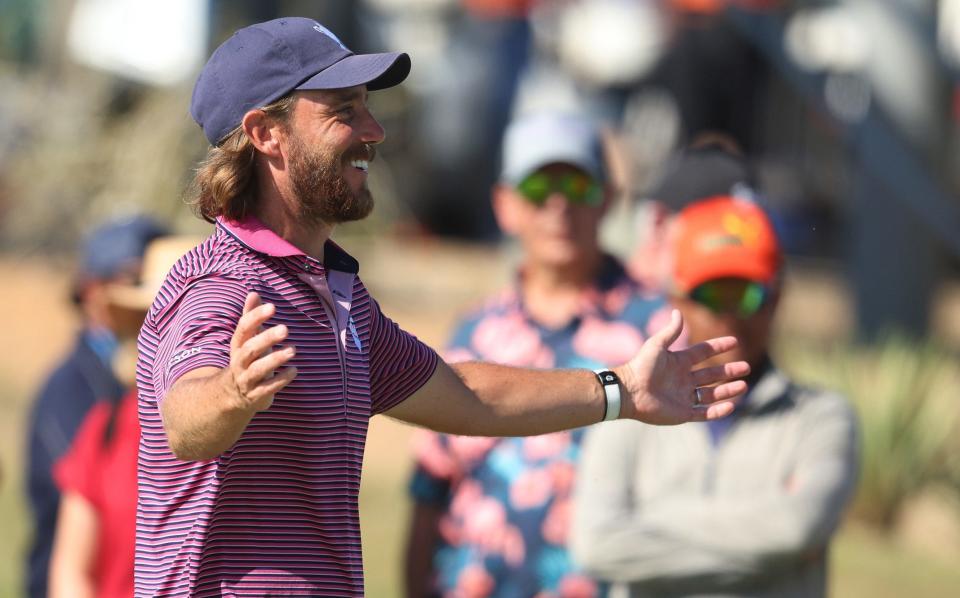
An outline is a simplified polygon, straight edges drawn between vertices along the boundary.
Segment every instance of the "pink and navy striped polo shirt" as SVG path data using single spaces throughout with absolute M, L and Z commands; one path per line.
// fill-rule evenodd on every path
M 433 373 L 438 358 L 432 350 L 385 317 L 358 277 L 358 262 L 332 242 L 326 243 L 323 263 L 307 256 L 252 218 L 241 222 L 218 220 L 214 234 L 180 260 L 171 271 L 150 310 L 139 339 L 140 357 L 137 373 L 141 427 L 135 576 L 136 596 L 338 596 L 364 594 L 358 505 L 362 460 L 369 417 L 397 405 L 423 385 Z M 179 462 L 169 450 L 158 407 L 168 389 L 182 374 L 202 366 L 227 367 L 230 341 L 249 291 L 256 291 L 277 310 L 268 325 L 285 324 L 297 352 L 292 362 L 299 371 L 294 381 L 276 396 L 271 407 L 254 417 L 238 442 L 216 459 L 202 462 Z

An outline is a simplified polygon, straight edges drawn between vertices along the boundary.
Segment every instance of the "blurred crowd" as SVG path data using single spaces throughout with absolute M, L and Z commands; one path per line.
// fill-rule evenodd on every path
M 468 438 L 421 431 L 416 442 L 416 467 L 409 487 L 414 504 L 407 547 L 406 588 L 408 596 L 604 596 L 624 592 L 631 596 L 822 596 L 827 592 L 826 567 L 829 543 L 855 487 L 858 468 L 857 423 L 849 403 L 837 394 L 801 387 L 776 367 L 770 354 L 772 324 L 783 283 L 781 243 L 766 213 L 755 201 L 744 178 L 717 166 L 743 166 L 734 141 L 723 137 L 696 144 L 683 153 L 674 175 L 699 187 L 661 207 L 662 243 L 641 252 L 646 282 L 640 283 L 598 243 L 598 227 L 611 199 L 598 133 L 582 120 L 539 114 L 512 122 L 504 138 L 503 166 L 491 203 L 502 231 L 518 240 L 523 251 L 514 284 L 457 323 L 445 356 L 450 361 L 495 361 L 517 366 L 603 368 L 629 359 L 677 307 L 687 323 L 680 343 L 693 345 L 718 336 L 736 336 L 741 345 L 729 356 L 750 363 L 749 393 L 729 419 L 662 429 L 624 421 L 527 438 Z
M 182 226 L 182 211 L 173 202 L 203 146 L 182 112 L 189 85 L 208 51 L 239 25 L 284 14 L 305 14 L 328 24 L 359 51 L 403 49 L 417 59 L 408 84 L 379 99 L 378 112 L 392 134 L 381 155 L 381 227 L 483 240 L 500 238 L 485 194 L 496 179 L 499 139 L 509 117 L 536 109 L 577 109 L 605 125 L 616 142 L 613 181 L 643 221 L 654 217 L 645 204 L 676 150 L 706 132 L 722 132 L 747 153 L 756 185 L 765 198 L 789 254 L 834 260 L 850 279 L 856 307 L 855 329 L 867 340 L 895 327 L 922 337 L 928 331 L 930 303 L 945 276 L 956 272 L 960 207 L 954 197 L 956 144 L 955 87 L 960 21 L 954 0 L 917 2 L 910 7 L 854 0 L 433 0 L 312 3 L 298 0 L 173 2 L 161 10 L 125 0 L 3 0 L 0 56 L 7 58 L 2 85 L 0 208 L 7 214 L 3 245 L 63 249 L 96 222 L 126 204 Z M 145 139 L 141 133 L 160 119 L 171 124 Z M 86 174 L 101 167 L 118 173 L 108 181 Z M 36 110 L 36 95 L 50 98 L 46 113 Z M 124 23 L 152 23 L 134 36 Z M 82 159 L 56 150 L 68 146 L 81 149 Z M 77 216 L 67 228 L 57 222 L 64 212 Z M 134 142 L 143 152 L 123 151 Z
M 389 134 L 377 165 L 392 219 L 379 225 L 399 235 L 443 235 L 490 242 L 513 238 L 523 255 L 513 285 L 459 322 L 445 351 L 449 360 L 481 359 L 537 368 L 609 366 L 629 358 L 675 306 L 687 319 L 684 344 L 727 333 L 740 337 L 753 391 L 729 420 L 662 431 L 627 422 L 527 439 L 462 438 L 424 432 L 417 437 L 405 585 L 407 596 L 554 596 L 823 595 L 830 539 L 854 490 L 858 471 L 857 423 L 848 403 L 836 393 L 803 388 L 778 369 L 770 353 L 770 338 L 788 256 L 823 258 L 844 264 L 855 290 L 859 334 L 871 339 L 892 327 L 921 336 L 928 334 L 929 306 L 938 284 L 956 270 L 960 247 L 960 207 L 955 199 L 956 77 L 960 7 L 948 0 L 914 3 L 909 9 L 865 0 L 374 0 L 321 3 L 289 0 L 173 3 L 148 38 L 159 44 L 174 31 L 185 38 L 181 52 L 130 51 L 156 10 L 120 0 L 0 0 L 0 164 L 0 211 L 5 221 L 33 225 L 28 235 L 0 232 L 4 248 L 62 248 L 77 240 L 80 258 L 70 293 L 82 323 L 74 348 L 40 388 L 30 416 L 26 473 L 34 534 L 25 576 L 30 596 L 127 596 L 132 592 L 138 429 L 132 367 L 137 333 L 160 279 L 195 239 L 172 235 L 186 210 L 175 195 L 116 198 L 141 188 L 89 182 L 111 171 L 89 171 L 74 190 L 36 183 L 39 144 L 61 142 L 81 133 L 31 128 L 24 97 L 41 89 L 52 94 L 66 59 L 103 75 L 93 119 L 76 119 L 87 138 L 108 134 L 119 123 L 170 135 L 166 149 L 146 153 L 173 189 L 181 187 L 202 148 L 186 125 L 185 94 L 209 50 L 239 26 L 291 13 L 317 18 L 354 49 L 409 51 L 415 65 L 407 84 L 372 101 Z M 601 246 L 601 220 L 624 202 L 629 220 L 628 251 L 618 258 Z M 124 16 L 112 26 L 133 27 L 110 43 L 78 49 L 103 34 L 103 15 Z M 125 165 L 123 153 L 105 142 L 101 166 Z M 171 92 L 179 103 L 151 104 L 150 96 Z M 50 196 L 59 213 L 27 205 Z

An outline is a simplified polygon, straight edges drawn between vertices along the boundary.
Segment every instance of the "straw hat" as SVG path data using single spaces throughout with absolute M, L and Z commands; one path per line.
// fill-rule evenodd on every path
M 133 311 L 144 312 L 148 310 L 172 266 L 186 253 L 197 245 L 202 240 L 199 236 L 161 236 L 151 241 L 145 249 L 142 265 L 140 280 L 138 284 L 115 283 L 107 285 L 106 289 L 109 302 L 115 307 Z

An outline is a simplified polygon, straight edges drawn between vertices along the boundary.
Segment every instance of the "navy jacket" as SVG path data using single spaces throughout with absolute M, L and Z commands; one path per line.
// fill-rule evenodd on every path
M 47 594 L 47 574 L 54 536 L 60 494 L 52 478 L 52 467 L 67 450 L 89 409 L 99 400 L 119 401 L 125 391 L 110 369 L 97 355 L 81 332 L 72 351 L 48 378 L 33 406 L 30 416 L 27 443 L 27 492 L 33 520 L 34 536 L 27 563 L 27 595 L 33 598 L 45 598 Z

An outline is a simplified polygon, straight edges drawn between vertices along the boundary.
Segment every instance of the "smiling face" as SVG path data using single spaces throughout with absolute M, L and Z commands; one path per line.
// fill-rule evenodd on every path
M 297 92 L 296 103 L 285 128 L 286 140 L 286 154 L 290 180 L 298 202 L 298 216 L 309 222 L 333 224 L 365 218 L 373 209 L 374 201 L 367 185 L 367 173 L 369 164 L 375 157 L 374 145 L 384 141 L 384 130 L 368 110 L 366 87 L 359 86 L 342 90 Z

